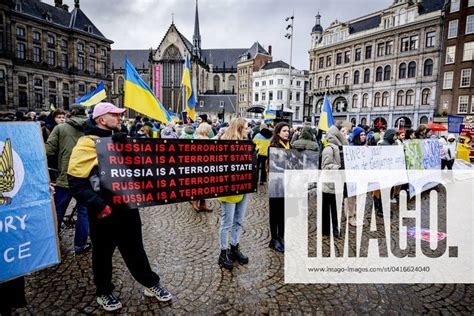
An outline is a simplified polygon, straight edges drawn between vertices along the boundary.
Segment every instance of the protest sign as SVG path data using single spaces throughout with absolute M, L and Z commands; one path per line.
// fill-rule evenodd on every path
M 412 140 L 405 143 L 405 150 L 407 170 L 417 170 L 420 172 L 413 172 L 409 173 L 409 181 L 411 185 L 409 190 L 412 197 L 415 193 L 415 189 L 419 187 L 420 193 L 434 187 L 441 181 L 439 170 L 441 170 L 440 145 L 439 141 L 436 139 L 425 139 L 423 140 Z M 432 170 L 434 172 L 427 172 L 428 170 Z M 427 180 L 432 180 L 432 182 L 428 182 Z M 423 169 L 425 172 L 421 172 Z
M 102 191 L 111 205 L 115 206 L 142 207 L 240 194 L 257 191 L 257 176 L 255 145 L 249 141 L 197 140 L 162 139 L 128 139 L 123 143 L 113 143 L 110 138 L 100 138 L 96 143 L 99 162 L 99 171 Z
M 0 281 L 6 281 L 55 264 L 60 262 L 58 243 L 56 234 L 55 215 L 49 187 L 49 180 L 44 147 L 39 125 L 35 123 L 1 123 L 0 128 L 0 244 Z
M 474 123 L 463 123 L 465 124 L 461 124 L 461 130 L 460 135 L 458 141 L 458 153 L 463 153 L 463 152 L 467 153 L 464 156 L 460 155 L 456 158 L 460 158 L 463 159 L 469 163 L 470 159 L 474 159 L 474 143 L 472 140 L 474 137 Z
M 461 129 L 461 124 L 463 123 L 464 117 L 462 116 L 448 115 L 448 132 L 451 133 L 459 133 Z
M 269 198 L 282 198 L 285 196 L 284 189 L 284 174 L 285 170 L 317 170 L 319 167 L 319 156 L 317 152 L 309 150 L 302 151 L 294 150 L 288 150 L 280 148 L 271 147 L 269 154 Z
M 405 162 L 405 158 L 403 150 L 403 146 L 343 146 L 344 161 L 345 165 L 348 196 L 354 196 L 361 193 L 374 191 L 385 187 L 383 181 L 385 179 L 376 179 L 375 177 L 373 182 L 368 184 L 367 188 L 362 188 L 355 186 L 358 181 L 357 177 L 353 171 L 362 170 L 406 170 Z M 403 183 L 406 182 L 406 173 L 403 172 L 398 175 L 400 175 L 399 182 Z

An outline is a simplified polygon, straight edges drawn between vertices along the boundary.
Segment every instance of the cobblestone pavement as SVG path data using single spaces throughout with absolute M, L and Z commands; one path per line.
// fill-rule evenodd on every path
M 474 285 L 456 284 L 340 284 L 284 285 L 283 255 L 269 250 L 268 205 L 266 190 L 262 189 L 260 193 L 253 194 L 249 201 L 241 243 L 242 251 L 249 255 L 250 264 L 236 267 L 232 272 L 221 270 L 217 264 L 218 253 L 219 202 L 212 200 L 209 205 L 216 211 L 212 213 L 195 213 L 189 203 L 155 207 L 141 210 L 145 247 L 154 270 L 159 274 L 165 287 L 175 295 L 172 303 L 160 303 L 156 300 L 144 297 L 142 285 L 134 282 L 117 250 L 114 259 L 114 272 L 115 294 L 120 297 L 124 306 L 121 312 L 128 314 L 142 313 L 148 315 L 160 313 L 173 314 L 199 313 L 204 314 L 226 313 L 231 314 L 322 314 L 414 314 L 424 313 L 441 314 L 473 314 Z M 26 278 L 28 307 L 15 312 L 22 314 L 102 314 L 95 300 L 92 277 L 90 253 L 74 256 L 72 249 L 73 229 L 66 231 L 61 242 L 62 263 L 58 266 L 35 273 Z

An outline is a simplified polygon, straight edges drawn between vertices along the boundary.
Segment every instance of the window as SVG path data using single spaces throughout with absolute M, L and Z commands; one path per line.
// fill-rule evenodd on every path
M 56 89 L 56 81 L 49 81 L 49 89 L 54 89 L 52 90 Z
M 382 95 L 382 106 L 388 106 L 389 98 L 389 94 L 388 92 L 384 92 Z
M 269 85 L 273 85 L 273 80 L 269 80 Z M 299 83 L 298 81 L 297 84 Z
M 418 48 L 418 39 L 419 39 L 418 35 L 414 36 L 411 36 L 410 39 L 410 50 L 417 50 Z
M 47 61 L 49 65 L 54 66 L 55 64 L 55 51 L 48 51 L 47 57 Z
M 40 32 L 36 31 L 35 30 L 32 34 L 33 41 L 39 41 L 41 40 L 41 36 Z
M 352 108 L 358 108 L 358 96 L 356 93 L 354 96 L 353 94 L 352 103 Z
M 77 50 L 80 52 L 84 51 L 84 44 L 82 43 L 77 43 Z
M 66 54 L 62 54 L 61 57 L 61 67 L 66 68 L 68 68 L 68 55 Z
M 42 79 L 39 78 L 35 78 L 34 81 L 34 86 L 37 87 L 42 87 L 43 83 L 42 85 Z
M 18 81 L 19 85 L 26 85 L 27 83 L 27 77 L 25 76 L 18 76 Z
M 422 100 L 421 104 L 424 105 L 429 105 L 430 97 L 431 92 L 430 89 L 426 88 L 427 89 L 423 89 L 422 94 Z
M 33 47 L 33 61 L 37 63 L 40 63 L 41 61 L 41 48 L 39 47 Z
M 19 106 L 22 107 L 28 107 L 28 101 L 27 92 L 25 91 L 19 91 Z
M 466 21 L 466 34 L 469 34 L 474 33 L 474 15 L 468 15 Z
M 350 57 L 351 53 L 350 51 L 346 51 L 344 54 L 344 63 L 350 63 Z
M 204 107 L 204 101 L 199 101 L 199 107 L 202 108 Z M 242 94 L 239 96 L 241 97 L 244 95 Z
M 296 85 L 297 87 L 301 87 L 301 81 L 296 81 Z M 271 80 L 269 81 L 271 82 L 270 85 L 272 85 L 273 84 Z
M 337 53 L 336 58 L 336 65 L 340 65 L 342 62 L 342 53 Z
M 385 49 L 385 43 L 379 43 L 377 46 L 377 57 L 380 57 L 384 55 Z
M 100 49 L 100 53 L 101 57 L 106 57 L 106 49 L 102 49 L 104 48 Z
M 83 56 L 79 56 L 78 59 L 78 69 L 80 70 L 84 70 L 84 58 Z
M 408 90 L 406 93 L 406 105 L 409 106 L 413 106 L 414 104 L 414 91 L 412 90 Z
M 81 83 L 81 84 L 78 85 L 78 88 L 79 92 L 84 93 L 85 91 L 85 85 Z
M 90 46 L 89 49 L 89 53 L 92 54 L 96 54 L 96 48 L 94 46 Z
M 370 70 L 368 69 L 367 68 L 364 72 L 364 83 L 369 83 L 370 81 Z
M 460 5 L 460 0 L 451 0 L 450 14 L 451 13 L 459 11 Z
M 409 50 L 410 41 L 408 37 L 405 37 L 401 39 L 401 52 L 404 52 Z
M 448 39 L 456 37 L 458 32 L 458 21 L 457 19 L 449 22 L 448 27 L 448 36 L 447 34 Z
M 278 79 L 278 84 L 281 85 L 283 84 L 283 79 Z
M 69 84 L 67 83 L 63 83 L 63 90 L 65 91 L 69 91 Z
M 360 73 L 357 69 L 354 73 L 353 83 L 355 84 L 359 84 L 360 77 Z
M 464 61 L 473 60 L 474 58 L 474 42 L 466 42 L 465 44 L 464 42 L 463 60 Z M 453 61 L 454 63 L 454 58 Z M 455 49 L 455 46 L 454 47 Z M 454 57 L 454 54 L 453 55 Z
M 16 29 L 16 33 L 18 37 L 25 37 L 25 28 L 21 27 L 17 27 Z
M 443 89 L 452 89 L 453 85 L 453 72 L 451 71 L 447 72 L 444 73 Z
M 462 69 L 461 72 L 460 86 L 461 88 L 465 87 L 469 87 L 470 86 L 471 78 L 471 74 L 472 70 L 470 69 Z
M 381 94 L 382 93 L 378 92 L 376 94 L 375 92 L 374 101 L 374 107 L 379 107 L 380 105 L 381 98 Z
M 459 96 L 458 107 L 458 113 L 463 114 L 463 113 L 467 113 L 468 109 L 469 96 Z
M 427 59 L 424 64 L 424 70 L 423 72 L 424 76 L 431 76 L 433 73 L 433 60 L 431 59 Z
M 474 0 L 468 0 L 468 7 L 470 7 L 474 6 Z
M 95 59 L 90 59 L 89 62 L 89 72 L 91 73 L 95 73 L 95 66 L 96 62 Z
M 255 100 L 254 98 L 255 102 L 257 102 L 259 101 L 259 94 L 257 93 L 255 93 Z
M 335 86 L 336 86 L 340 85 L 341 79 L 341 75 L 339 74 L 338 73 L 335 77 Z
M 343 78 L 343 84 L 346 85 L 348 84 L 349 78 L 349 73 L 345 72 L 347 73 L 344 73 Z
M 319 76 L 318 81 L 317 87 L 320 88 L 322 87 L 322 80 L 323 80 L 321 76 L 320 78 Z
M 319 60 L 319 66 L 318 64 L 319 69 L 322 69 L 324 66 L 324 57 L 320 57 Z
M 404 98 L 405 96 L 404 91 L 399 91 L 397 94 L 397 106 L 403 106 L 404 104 Z
M 68 41 L 67 40 L 63 38 L 62 40 L 61 38 L 61 47 L 66 48 L 67 48 L 68 44 Z
M 100 74 L 102 75 L 106 75 L 106 62 L 102 61 L 99 63 L 100 67 Z M 232 91 L 234 90 L 234 86 L 235 82 L 232 86 Z M 230 79 L 229 80 L 230 82 Z
M 266 86 L 266 81 L 262 81 L 262 86 Z
M 48 35 L 47 38 L 47 44 L 52 45 L 56 44 L 55 43 L 55 39 L 53 35 Z
M 273 101 L 273 93 L 271 90 L 269 93 L 269 101 Z
M 332 56 L 327 56 L 326 59 L 326 67 L 331 67 L 332 65 Z
M 325 81 L 325 87 L 328 87 L 330 84 L 330 76 L 326 76 Z
M 369 98 L 368 94 L 364 94 L 362 100 L 362 108 L 367 108 L 368 106 L 368 98 Z
M 361 48 L 357 48 L 355 51 L 355 60 L 356 62 L 361 60 Z
M 446 59 L 445 63 L 448 64 L 452 64 L 455 62 L 455 58 L 456 46 L 448 46 L 446 49 Z M 466 50 L 466 44 L 468 43 L 465 43 L 465 52 Z
M 69 96 L 65 95 L 63 95 L 63 108 L 65 109 L 69 109 L 69 104 L 70 104 L 69 100 Z
M 385 49 L 385 55 L 390 55 L 392 54 L 393 46 L 393 41 L 388 41 L 390 42 L 386 42 Z
M 257 80 L 255 83 L 255 87 L 259 87 L 259 82 Z
M 16 56 L 18 59 L 22 59 L 24 60 L 26 58 L 25 53 L 26 49 L 26 45 L 23 43 L 17 43 L 17 52 Z
M 414 78 L 416 75 L 416 63 L 413 61 L 408 64 L 408 73 L 407 77 L 410 78 Z
M 377 82 L 382 81 L 383 75 L 383 69 L 382 67 L 378 67 L 376 71 L 376 80 Z
M 277 93 L 277 100 L 282 100 L 283 96 L 283 92 L 280 90 L 278 90 Z
M 365 49 L 365 59 L 371 59 L 372 51 L 372 46 L 368 45 L 370 46 L 366 46 Z
M 390 80 L 391 78 L 391 67 L 388 65 L 384 67 L 384 80 Z
M 42 108 L 43 104 L 43 96 L 42 94 L 37 92 L 36 94 L 35 92 L 35 107 L 38 108 Z
M 406 72 L 407 68 L 406 63 L 402 63 L 401 65 L 400 63 L 399 70 L 399 79 L 407 78 L 406 77 Z
M 266 93 L 264 92 L 263 91 L 261 97 L 263 102 L 267 101 L 266 100 Z
M 436 32 L 432 31 L 433 32 L 428 32 L 426 35 L 426 47 L 429 48 L 433 47 L 435 46 L 436 38 Z
M 296 92 L 296 102 L 299 102 L 300 100 L 300 92 Z

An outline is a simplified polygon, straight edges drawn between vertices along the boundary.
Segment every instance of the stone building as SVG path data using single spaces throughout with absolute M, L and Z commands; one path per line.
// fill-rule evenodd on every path
M 316 17 L 316 24 L 311 32 L 312 42 L 310 52 L 310 86 L 313 109 L 318 119 L 324 95 L 328 94 L 333 105 L 333 113 L 336 120 L 347 119 L 354 124 L 381 125 L 402 128 L 415 127 L 421 123 L 427 123 L 433 119 L 438 91 L 438 77 L 440 66 L 440 51 L 442 34 L 441 23 L 443 0 L 395 0 L 391 6 L 386 9 L 346 22 L 335 21 L 324 31 L 321 25 L 319 13 Z
M 74 6 L 72 10 L 60 0 L 56 0 L 54 6 L 35 0 L 10 0 L 0 2 L 0 110 L 10 110 L 37 111 L 49 109 L 51 105 L 68 109 L 76 98 L 85 94 L 94 89 L 100 81 L 109 86 L 111 82 L 108 75 L 110 67 L 110 46 L 113 42 L 104 36 L 80 8 L 80 0 L 74 0 Z
M 473 74 L 474 48 L 474 0 L 449 0 L 445 10 L 445 16 L 441 62 L 441 71 L 439 80 L 440 96 L 435 121 L 444 123 L 447 122 L 447 115 L 451 115 L 470 116 L 474 115 L 474 87 L 472 79 Z

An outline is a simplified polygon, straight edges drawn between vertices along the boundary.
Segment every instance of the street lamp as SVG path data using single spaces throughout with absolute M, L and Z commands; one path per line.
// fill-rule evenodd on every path
M 285 20 L 287 23 L 290 19 L 292 24 L 288 24 L 286 28 L 287 32 L 290 28 L 291 29 L 291 33 L 286 33 L 284 36 L 285 38 L 290 39 L 290 52 L 289 73 L 288 90 L 287 101 L 287 105 L 289 110 L 291 108 L 290 105 L 291 83 L 291 79 L 292 61 L 293 38 L 294 24 L 294 12 L 293 15 L 289 17 L 288 16 Z

